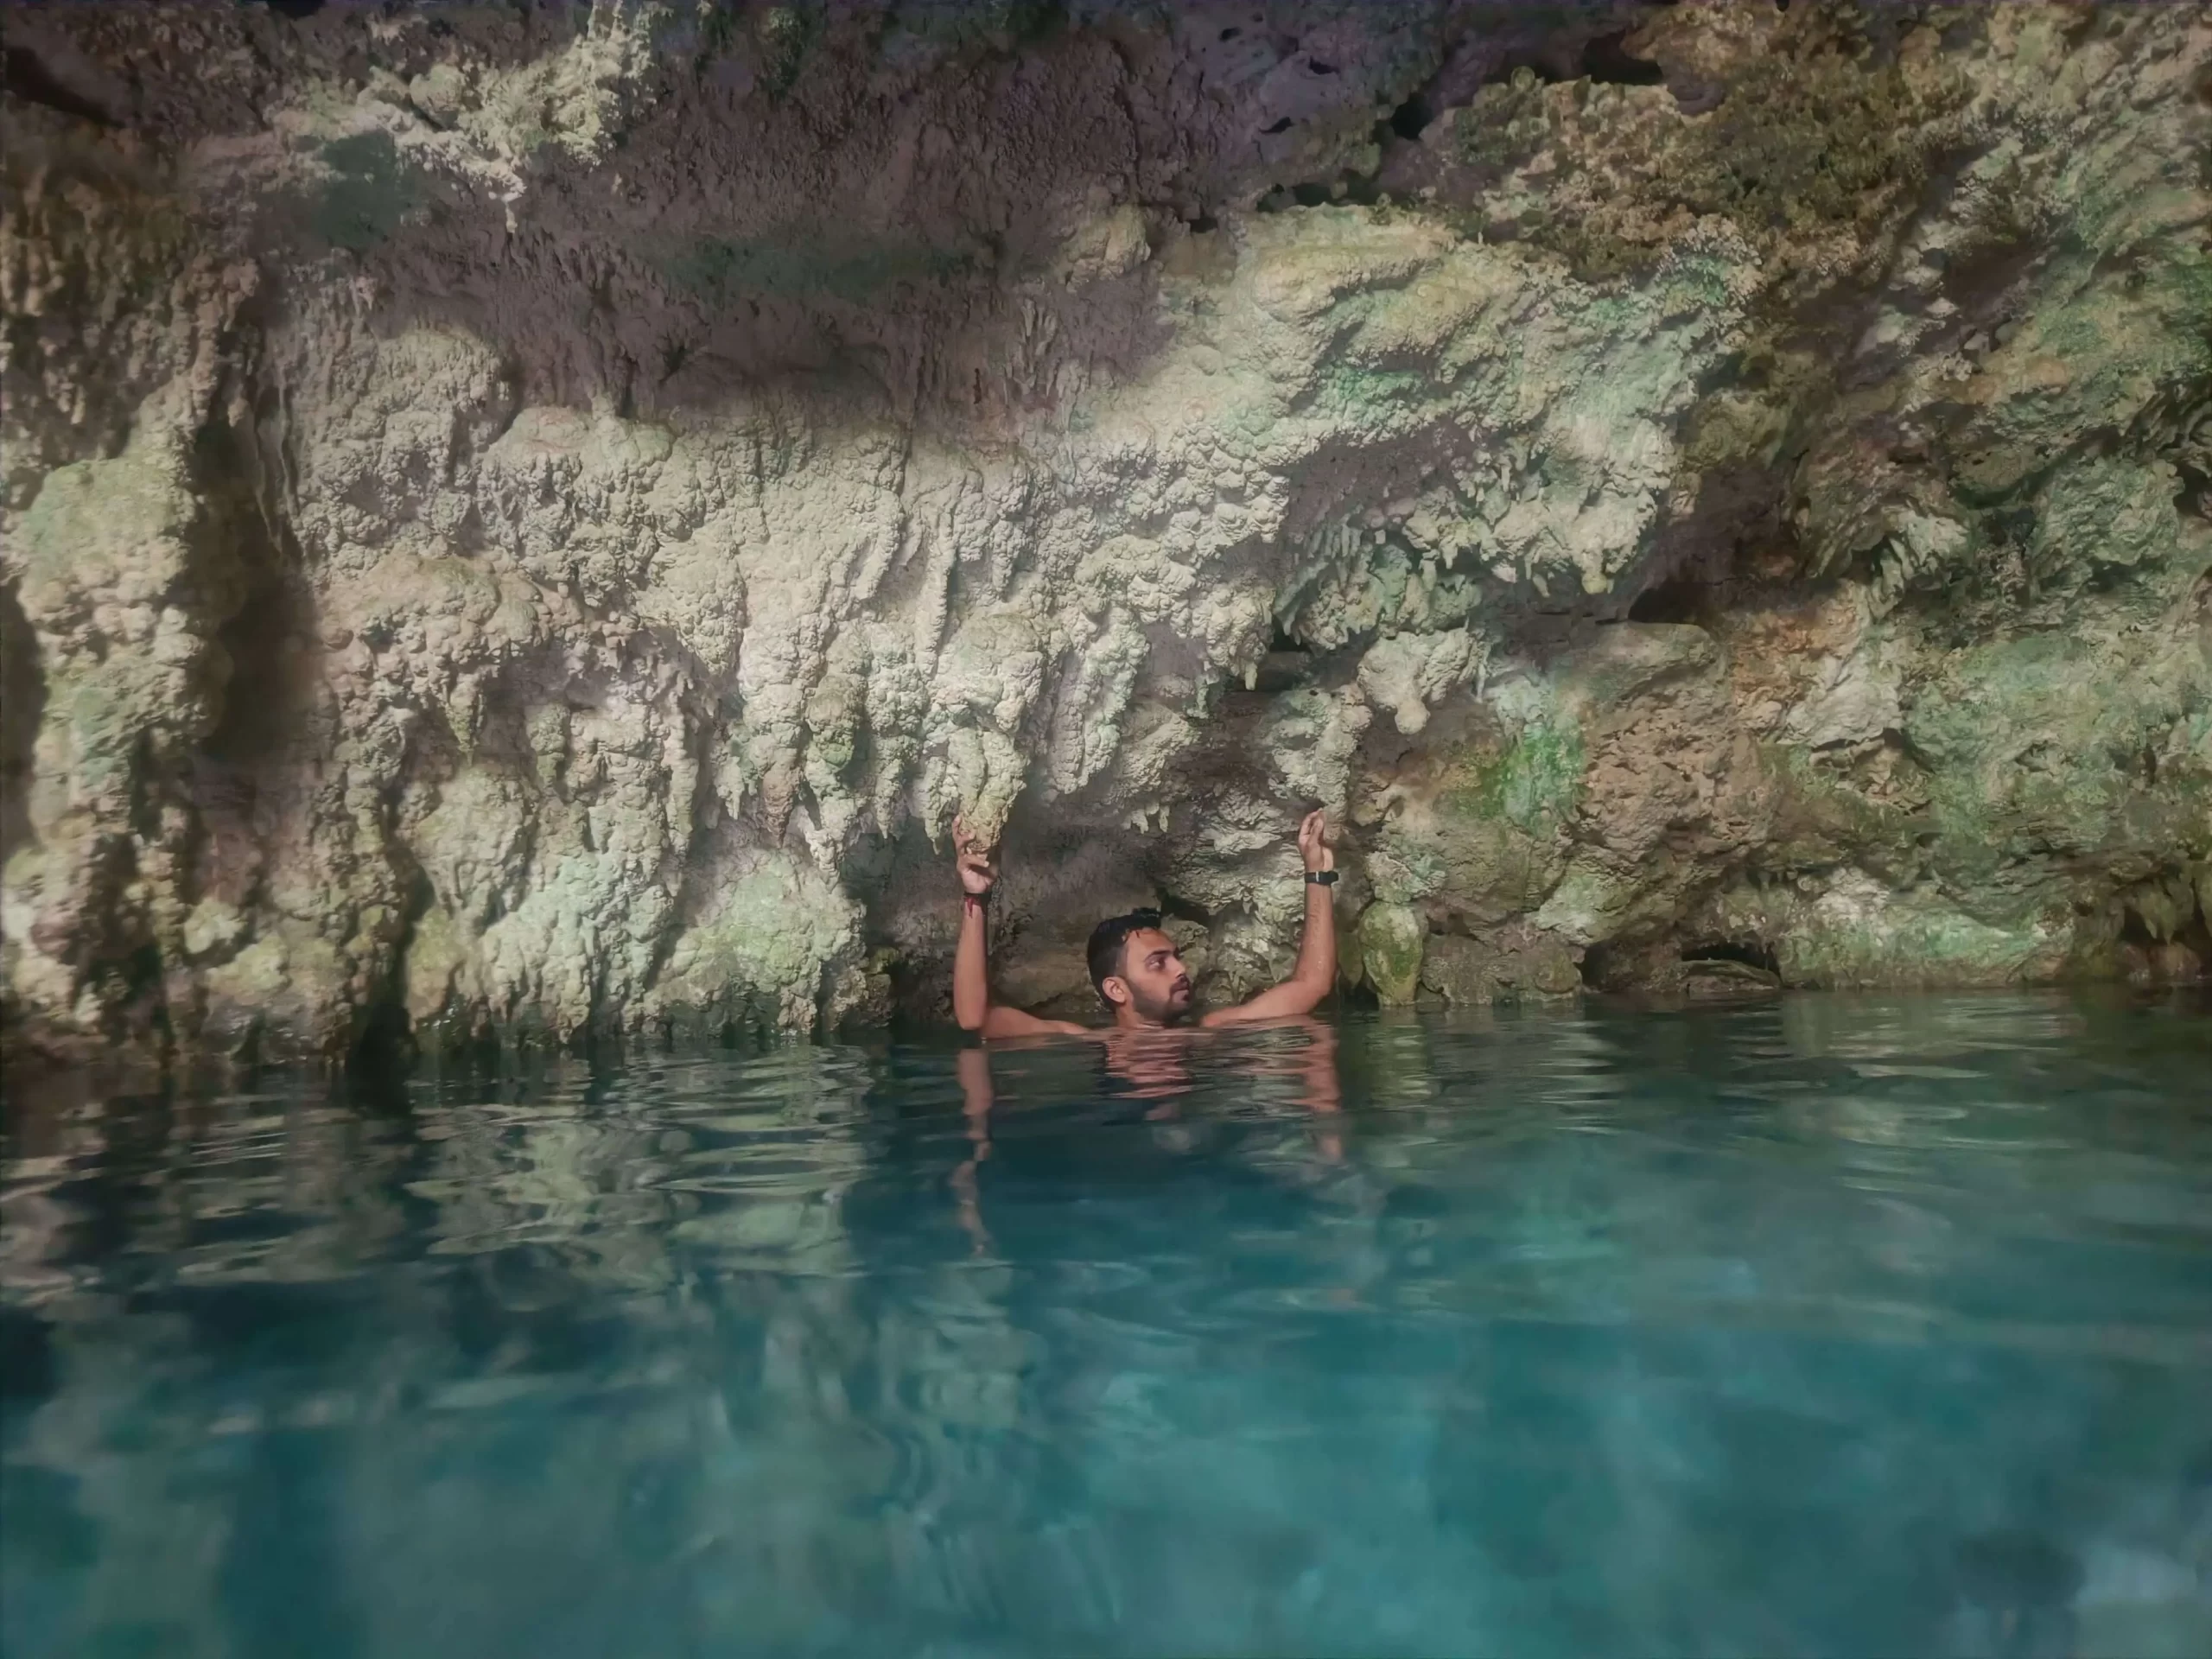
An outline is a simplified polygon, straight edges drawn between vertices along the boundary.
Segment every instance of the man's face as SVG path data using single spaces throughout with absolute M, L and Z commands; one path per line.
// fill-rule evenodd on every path
M 1147 1023 L 1171 1024 L 1179 1020 L 1190 1009 L 1192 995 L 1192 981 L 1172 939 L 1159 929 L 1139 929 L 1130 933 L 1125 942 L 1122 971 L 1117 977 L 1128 992 L 1128 1006 Z

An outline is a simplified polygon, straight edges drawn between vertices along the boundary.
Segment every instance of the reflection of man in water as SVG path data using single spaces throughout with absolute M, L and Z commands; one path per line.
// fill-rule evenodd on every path
M 1257 1093 L 1301 1107 L 1314 1116 L 1315 1147 L 1326 1165 L 1340 1165 L 1344 1151 L 1338 1126 L 1343 1104 L 1337 1066 L 1338 1036 L 1334 1027 L 1310 1017 L 1285 1020 L 1261 1046 L 1241 1047 L 1234 1063 L 1242 1079 L 1262 1085 Z M 1105 1039 L 1108 1070 L 1128 1087 L 1127 1096 L 1157 1103 L 1143 1115 L 1158 1135 L 1182 1133 L 1177 1099 L 1194 1087 L 1187 1065 L 1189 1044 L 1167 1033 L 1111 1032 L 1095 1033 Z M 949 1177 L 958 1202 L 959 1220 L 982 1253 L 993 1248 L 982 1219 L 977 1170 L 992 1156 L 991 1118 L 996 1102 L 988 1056 L 982 1048 L 967 1048 L 958 1053 L 957 1065 L 970 1154 Z
M 1087 952 L 1090 978 L 1119 1032 L 1156 1030 L 1184 1024 L 1192 1007 L 1192 985 L 1173 939 L 1160 927 L 1160 912 L 1141 909 L 1100 923 L 1091 935 Z M 1237 1006 L 1209 1012 L 1196 1023 L 1212 1027 L 1306 1014 L 1332 988 L 1335 969 L 1334 921 L 1330 887 L 1336 879 L 1322 811 L 1315 810 L 1301 824 L 1298 838 L 1306 882 L 1304 927 L 1300 952 L 1291 978 Z M 954 1008 L 960 1026 L 989 1038 L 1052 1033 L 1078 1034 L 1088 1029 L 1073 1022 L 1045 1020 L 989 1000 L 984 904 L 995 879 L 988 849 L 962 829 L 957 830 L 959 869 L 963 888 L 963 912 L 954 971 Z

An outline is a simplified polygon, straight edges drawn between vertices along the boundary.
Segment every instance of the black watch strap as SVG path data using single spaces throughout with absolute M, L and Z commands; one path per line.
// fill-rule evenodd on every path
M 1338 880 L 1338 872 L 1332 869 L 1317 871 L 1308 871 L 1305 873 L 1305 881 L 1309 884 L 1325 887 L 1334 885 Z

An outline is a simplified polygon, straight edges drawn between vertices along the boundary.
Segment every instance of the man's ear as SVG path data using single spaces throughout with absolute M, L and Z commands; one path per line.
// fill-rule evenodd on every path
M 1101 993 L 1108 1001 L 1118 1007 L 1126 1005 L 1130 1001 L 1131 993 L 1127 982 L 1119 976 L 1109 976 L 1100 982 Z

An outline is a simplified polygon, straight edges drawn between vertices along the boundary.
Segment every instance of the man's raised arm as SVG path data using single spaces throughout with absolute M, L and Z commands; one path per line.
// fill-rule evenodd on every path
M 1326 842 L 1325 813 L 1318 809 L 1305 818 L 1299 831 L 1299 846 L 1306 877 L 1304 923 L 1299 955 L 1291 978 L 1242 1004 L 1207 1014 L 1200 1023 L 1205 1027 L 1215 1027 L 1307 1014 L 1332 991 L 1337 969 L 1333 904 L 1334 859 Z
M 963 912 L 954 966 L 953 996 L 956 1019 L 961 1028 L 979 1033 L 987 1039 L 1048 1033 L 1077 1033 L 1084 1028 L 1069 1022 L 1043 1020 L 1020 1010 L 991 1003 L 988 983 L 986 901 L 995 879 L 988 848 L 957 821 L 955 836 L 963 893 Z

